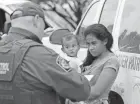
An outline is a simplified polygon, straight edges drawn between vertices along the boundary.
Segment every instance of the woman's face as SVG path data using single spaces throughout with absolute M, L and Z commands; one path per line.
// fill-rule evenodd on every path
M 96 38 L 94 34 L 88 34 L 86 37 L 86 43 L 88 47 L 89 51 L 90 52 L 92 56 L 97 57 L 101 55 L 106 49 L 106 44 L 107 42 L 106 41 L 102 41 L 97 38 Z

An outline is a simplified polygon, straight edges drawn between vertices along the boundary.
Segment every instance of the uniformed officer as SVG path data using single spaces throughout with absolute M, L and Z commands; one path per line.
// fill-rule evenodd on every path
M 16 9 L 11 16 L 11 22 L 12 26 L 9 31 L 8 35 L 4 38 L 6 38 L 2 46 L 0 46 L 0 104 L 59 104 L 58 96 L 62 96 L 62 97 L 70 99 L 73 101 L 77 101 L 86 100 L 90 93 L 90 85 L 87 79 L 82 75 L 76 72 L 71 69 L 67 70 L 62 67 L 59 62 L 61 58 L 55 52 L 50 49 L 43 46 L 41 40 L 43 36 L 45 25 L 44 14 L 42 9 L 37 5 L 33 3 L 29 2 L 30 3 L 25 3 L 20 6 L 20 8 Z

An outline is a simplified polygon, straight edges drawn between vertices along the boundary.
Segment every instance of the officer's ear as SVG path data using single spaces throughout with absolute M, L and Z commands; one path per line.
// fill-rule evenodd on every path
M 39 19 L 39 15 L 35 15 L 33 19 L 33 25 L 37 28 L 38 27 Z

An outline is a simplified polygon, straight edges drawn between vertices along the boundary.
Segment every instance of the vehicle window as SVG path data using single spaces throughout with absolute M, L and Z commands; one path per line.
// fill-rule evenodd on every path
M 105 5 L 104 3 L 104 8 L 102 9 L 102 13 L 101 14 L 99 23 L 104 24 L 108 29 L 112 34 L 112 32 L 113 26 L 116 13 L 119 0 L 106 0 Z
M 100 2 L 97 2 L 93 3 L 93 4 L 90 8 L 83 20 L 81 26 L 80 26 L 77 34 L 79 38 L 80 42 L 81 45 L 85 45 L 83 34 L 85 27 L 86 27 L 94 23 L 97 11 L 99 3 Z M 96 20 L 96 22 L 97 22 L 97 21 Z
M 83 22 L 81 26 L 82 27 L 88 26 L 92 24 L 94 23 L 92 22 L 96 19 L 94 18 L 97 12 L 98 7 L 99 3 L 100 2 L 97 2 L 92 5 L 84 18 Z
M 140 19 L 139 21 L 140 17 L 140 12 L 139 14 L 140 6 L 140 0 L 126 0 L 126 2 L 124 8 L 121 22 L 120 26 L 120 30 L 119 34 L 120 34 L 118 41 L 118 46 L 120 51 L 132 53 L 136 53 L 140 54 Z

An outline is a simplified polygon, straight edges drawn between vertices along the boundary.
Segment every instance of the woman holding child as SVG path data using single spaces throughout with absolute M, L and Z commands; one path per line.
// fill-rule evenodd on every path
M 88 53 L 84 63 L 82 64 L 83 68 L 82 70 L 84 75 L 93 75 L 93 77 L 90 81 L 92 87 L 91 88 L 91 92 L 90 96 L 87 101 L 84 102 L 87 104 L 109 104 L 108 102 L 108 98 L 111 87 L 113 84 L 116 78 L 119 68 L 119 63 L 116 56 L 115 55 L 111 50 L 112 44 L 113 44 L 113 40 L 112 36 L 104 25 L 100 24 L 94 24 L 87 27 L 84 33 L 86 43 L 88 47 Z
M 113 38 L 112 36 L 104 25 L 100 24 L 95 24 L 88 26 L 85 30 L 84 35 L 86 43 L 88 47 L 87 57 L 86 58 L 84 62 L 81 66 L 82 66 L 82 74 L 85 75 L 93 75 L 92 79 L 90 80 L 91 86 L 91 93 L 89 97 L 86 101 L 80 102 L 72 102 L 72 101 L 67 99 L 65 103 L 66 104 L 109 104 L 108 99 L 109 93 L 112 86 L 117 76 L 119 68 L 119 63 L 116 56 L 115 55 L 111 50 L 111 49 L 113 42 Z M 76 43 L 77 44 L 79 42 L 73 42 L 74 37 L 69 36 L 65 37 L 63 37 L 63 42 L 68 43 L 72 43 L 72 44 Z M 69 40 L 65 41 L 64 40 L 68 38 Z M 67 44 L 63 45 L 65 47 L 66 45 Z M 62 50 L 66 53 L 64 50 L 64 49 Z M 70 37 L 71 37 L 70 40 L 69 37 Z M 78 49 L 76 52 L 77 53 Z M 77 96 L 79 96 L 78 94 Z

